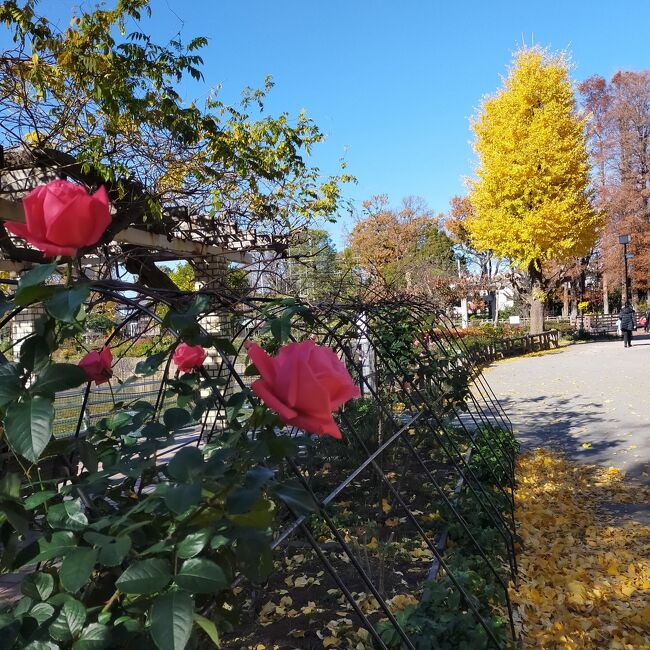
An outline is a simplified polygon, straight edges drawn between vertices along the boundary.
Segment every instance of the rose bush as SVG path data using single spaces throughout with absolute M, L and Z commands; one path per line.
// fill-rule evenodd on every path
M 110 392 L 108 412 L 93 418 L 85 394 L 77 420 L 75 435 L 57 436 L 57 393 L 91 382 L 100 385 L 112 377 L 112 352 L 107 346 L 87 353 L 77 365 L 52 360 L 71 339 L 80 341 L 85 333 L 90 292 L 101 295 L 101 284 L 73 280 L 70 265 L 66 285 L 48 282 L 57 271 L 57 263 L 39 265 L 22 275 L 12 295 L 0 294 L 1 313 L 41 303 L 44 308 L 33 333 L 23 339 L 15 361 L 0 361 L 0 573 L 30 571 L 22 583 L 20 601 L 0 606 L 0 646 L 4 648 L 113 649 L 141 646 L 169 650 L 199 646 L 199 639 L 218 645 L 219 630 L 232 626 L 235 576 L 242 575 L 256 583 L 264 583 L 273 569 L 272 529 L 279 502 L 291 503 L 292 510 L 307 514 L 317 507 L 301 485 L 281 477 L 276 469 L 284 457 L 298 453 L 297 441 L 277 435 L 277 416 L 253 402 L 248 388 L 223 394 L 223 380 L 198 371 L 178 377 L 168 376 L 171 348 L 161 336 L 159 351 L 136 364 L 135 373 Z M 27 225 L 12 225 L 12 231 L 50 255 L 73 255 L 78 247 L 95 243 L 110 219 L 105 191 L 89 197 L 81 188 L 59 181 L 34 190 L 25 200 Z M 195 344 L 179 343 L 172 358 L 183 373 L 199 367 L 207 357 L 202 343 L 227 355 L 237 354 L 231 342 L 203 332 L 197 323 L 212 305 L 206 296 L 197 295 L 186 312 L 167 311 L 162 327 Z M 174 437 L 190 424 L 199 427 L 207 413 L 221 413 L 218 441 L 197 447 Z M 159 400 L 121 390 L 161 371 L 164 367 Z
M 265 404 L 278 413 L 283 422 L 318 435 L 327 435 L 340 439 L 341 433 L 331 414 L 349 400 L 360 395 L 360 391 L 354 383 L 344 364 L 330 348 L 317 345 L 310 340 L 299 343 L 289 343 L 281 348 L 277 356 L 271 358 L 259 345 L 251 342 L 247 344 L 247 352 L 262 377 L 251 385 L 253 391 Z
M 8 222 L 4 225 L 10 232 L 24 239 L 49 257 L 62 256 L 74 256 L 78 248 L 92 245 L 98 241 L 111 220 L 109 201 L 106 191 L 103 186 L 91 196 L 80 186 L 64 180 L 56 180 L 44 185 L 37 187 L 23 199 L 26 224 Z

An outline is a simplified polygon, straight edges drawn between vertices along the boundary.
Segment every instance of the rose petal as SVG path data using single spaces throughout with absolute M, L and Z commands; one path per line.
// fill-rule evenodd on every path
M 326 419 L 321 419 L 300 414 L 295 417 L 285 421 L 289 424 L 307 432 L 319 435 L 328 435 L 337 439 L 341 439 L 342 435 L 338 426 L 331 415 Z
M 276 374 L 274 364 L 275 363 L 274 359 L 267 354 L 258 344 L 249 341 L 245 346 L 248 355 L 263 379 L 270 381 L 275 380 Z
M 251 388 L 256 395 L 270 408 L 278 413 L 283 420 L 287 421 L 298 416 L 298 412 L 293 409 L 281 401 L 272 391 L 270 384 L 265 379 L 258 379 L 251 384 Z
M 78 248 L 88 244 L 93 227 L 90 211 L 90 198 L 85 194 L 72 197 L 57 215 L 50 214 L 46 209 L 45 216 L 47 231 L 47 240 L 57 245 L 66 245 Z
M 113 358 L 112 353 L 109 347 L 105 346 L 100 353 L 100 357 L 102 362 L 105 366 L 110 368 L 112 366 Z
M 22 199 L 26 220 L 26 226 L 31 235 L 41 240 L 45 238 L 46 227 L 43 214 L 43 207 L 44 199 L 48 191 L 46 184 L 35 188 L 26 196 Z
M 93 228 L 89 237 L 89 241 L 86 245 L 90 245 L 95 244 L 99 240 L 110 223 L 112 219 L 111 217 L 108 196 L 104 186 L 101 186 L 92 197 L 91 208 L 93 219 Z

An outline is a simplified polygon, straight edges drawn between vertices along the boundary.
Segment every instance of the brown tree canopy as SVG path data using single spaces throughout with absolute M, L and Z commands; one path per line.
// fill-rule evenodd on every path
M 601 265 L 611 282 L 623 282 L 623 257 L 618 235 L 627 234 L 631 236 L 629 251 L 635 256 L 630 262 L 630 274 L 634 288 L 650 289 L 650 70 L 637 72 L 618 71 L 609 82 L 598 76 L 591 77 L 580 85 L 584 105 L 591 115 L 590 130 L 590 145 L 594 168 L 594 184 L 598 206 L 606 212 L 606 224 L 599 241 Z
M 439 285 L 439 278 L 456 276 L 456 263 L 452 241 L 441 228 L 439 216 L 429 209 L 423 199 L 416 197 L 408 197 L 403 199 L 399 208 L 392 208 L 387 197 L 380 195 L 364 202 L 364 216 L 358 220 L 348 238 L 350 254 L 369 285 L 379 291 L 400 288 L 430 292 L 434 285 Z

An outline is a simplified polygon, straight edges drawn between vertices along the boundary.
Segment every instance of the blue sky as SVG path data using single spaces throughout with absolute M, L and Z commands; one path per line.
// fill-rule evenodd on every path
M 307 111 L 328 137 L 315 153 L 312 161 L 325 173 L 337 173 L 339 157 L 346 157 L 349 172 L 359 179 L 346 193 L 358 206 L 363 199 L 384 192 L 395 204 L 405 195 L 421 195 L 435 211 L 446 211 L 450 197 L 463 191 L 463 178 L 472 174 L 473 158 L 469 120 L 485 94 L 496 90 L 514 51 L 524 42 L 570 51 L 575 67 L 572 74 L 577 81 L 596 73 L 609 77 L 617 70 L 650 67 L 648 43 L 650 4 L 642 1 L 575 0 L 532 2 L 524 0 L 463 0 L 455 2 L 419 0 L 152 0 L 153 19 L 142 21 L 141 28 L 162 40 L 181 32 L 184 41 L 201 34 L 211 40 L 203 52 L 205 84 L 182 88 L 188 99 L 205 94 L 210 86 L 222 84 L 222 98 L 234 102 L 243 86 L 260 86 L 268 73 L 277 83 L 266 105 L 270 113 Z M 71 2 L 48 0 L 41 3 L 41 11 L 68 19 Z M 341 246 L 348 221 L 345 217 L 330 230 L 337 245 Z

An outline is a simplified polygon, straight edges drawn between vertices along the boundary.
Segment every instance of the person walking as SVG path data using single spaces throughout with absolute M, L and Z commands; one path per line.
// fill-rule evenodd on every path
M 644 331 L 647 333 L 650 329 L 650 307 L 646 310 L 645 317 L 646 321 L 645 319 Z
M 630 302 L 626 302 L 619 315 L 621 324 L 620 327 L 623 335 L 624 347 L 631 347 L 632 333 L 636 328 L 636 319 L 634 310 Z

